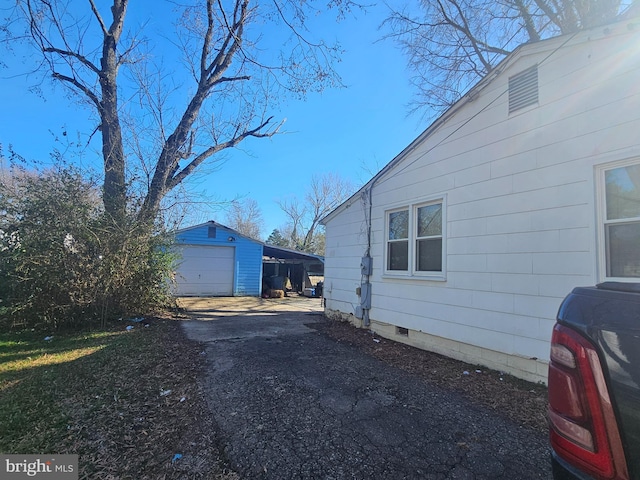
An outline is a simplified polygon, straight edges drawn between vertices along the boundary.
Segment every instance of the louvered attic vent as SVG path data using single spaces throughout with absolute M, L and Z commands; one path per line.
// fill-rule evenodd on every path
M 538 104 L 538 70 L 537 65 L 535 65 L 509 78 L 509 113 L 510 113 L 528 106 Z

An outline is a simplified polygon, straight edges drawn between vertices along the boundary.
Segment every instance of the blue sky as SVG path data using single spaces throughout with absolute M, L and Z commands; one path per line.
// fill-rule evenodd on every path
M 295 196 L 302 198 L 313 174 L 335 173 L 359 186 L 394 157 L 427 126 L 418 116 L 407 116 L 412 95 L 406 61 L 400 50 L 389 40 L 380 41 L 383 33 L 377 29 L 386 14 L 385 5 L 368 8 L 367 13 L 357 12 L 337 24 L 329 15 L 315 22 L 329 40 L 337 39 L 345 50 L 337 69 L 347 88 L 326 90 L 321 94 L 311 94 L 304 101 L 291 99 L 284 102 L 271 112 L 278 119 L 286 118 L 282 134 L 268 139 L 252 139 L 245 142 L 237 149 L 225 152 L 225 162 L 213 172 L 195 177 L 190 183 L 190 189 L 204 195 L 207 199 L 220 202 L 238 197 L 246 197 L 258 201 L 265 222 L 263 233 L 265 237 L 274 229 L 284 225 L 286 218 L 275 202 Z M 64 131 L 73 139 L 78 131 L 88 136 L 94 124 L 88 121 L 89 113 L 60 94 L 64 89 L 57 87 L 53 96 L 49 86 L 43 85 L 44 100 L 30 92 L 29 87 L 33 80 L 17 75 L 29 67 L 14 64 L 0 72 L 0 141 L 6 153 L 9 144 L 21 155 L 29 159 L 47 160 L 52 149 L 61 145 L 53 139 Z M 191 222 L 214 220 L 225 223 L 225 213 L 219 206 L 211 208 L 203 205 L 201 214 L 192 217 Z M 94 138 L 92 147 L 99 150 L 99 142 Z

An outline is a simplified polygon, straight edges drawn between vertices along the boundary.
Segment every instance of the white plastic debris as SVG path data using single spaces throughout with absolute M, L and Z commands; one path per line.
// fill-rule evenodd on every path
M 469 372 L 468 371 L 464 371 L 463 374 L 464 375 L 469 375 Z
M 44 341 L 50 341 L 55 337 L 51 336 L 46 336 L 44 339 Z
M 138 318 L 134 318 L 130 319 L 131 322 L 138 323 L 142 322 L 145 319 L 142 317 L 136 317 Z
M 380 343 L 380 340 L 376 338 L 374 338 L 373 341 L 377 343 Z
M 67 251 L 68 251 L 75 254 L 79 252 L 76 246 L 76 242 L 73 236 L 69 233 L 67 233 L 63 241 L 63 245 Z
M 475 372 L 479 374 L 483 373 L 482 372 L 481 370 L 476 370 Z
M 182 397 L 180 400 L 181 403 L 185 401 L 186 399 L 186 397 Z
M 125 328 L 127 329 L 125 330 L 130 331 L 134 329 L 134 326 L 130 325 Z
M 170 389 L 166 390 L 162 390 L 161 389 L 160 396 L 166 396 L 170 394 L 172 390 Z

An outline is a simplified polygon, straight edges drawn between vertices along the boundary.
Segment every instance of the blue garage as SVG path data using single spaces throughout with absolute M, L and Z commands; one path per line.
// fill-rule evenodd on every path
M 232 229 L 212 221 L 204 223 L 179 230 L 175 233 L 177 248 L 181 256 L 176 269 L 175 292 L 177 296 L 261 296 L 263 243 L 244 236 Z

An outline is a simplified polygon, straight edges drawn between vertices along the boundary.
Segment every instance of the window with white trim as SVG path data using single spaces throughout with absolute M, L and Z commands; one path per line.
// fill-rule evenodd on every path
M 385 259 L 386 273 L 390 275 L 410 275 L 430 277 L 443 277 L 444 253 L 444 239 L 443 198 L 434 201 L 418 203 L 395 209 L 386 212 L 386 240 Z
M 409 209 L 398 210 L 400 211 L 389 212 L 388 217 L 387 266 L 387 270 L 394 271 L 404 271 L 408 270 L 409 235 Z
M 436 203 L 433 204 L 416 207 L 416 253 L 415 270 L 421 272 L 442 272 L 442 203 Z
M 608 279 L 640 279 L 640 163 L 628 165 L 602 170 L 604 183 L 603 208 L 602 217 L 604 226 L 603 233 L 604 262 L 605 274 Z

